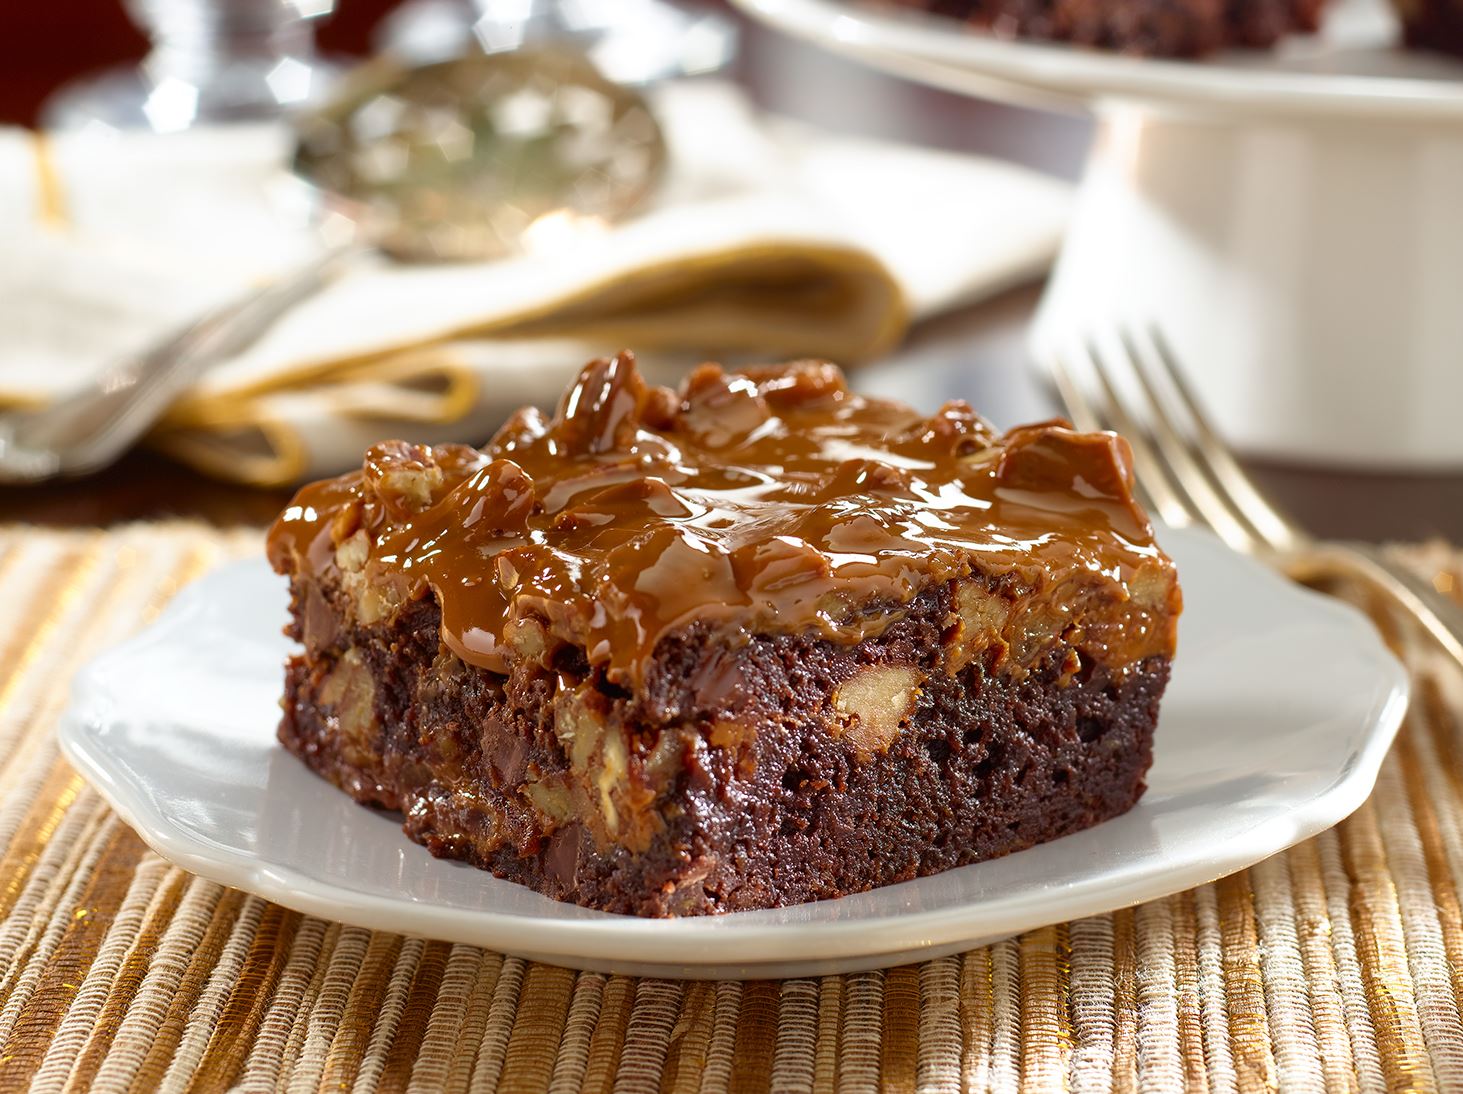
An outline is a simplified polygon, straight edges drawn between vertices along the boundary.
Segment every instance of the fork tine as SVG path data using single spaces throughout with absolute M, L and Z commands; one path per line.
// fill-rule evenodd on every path
M 1188 514 L 1189 523 L 1208 528 L 1233 547 L 1242 551 L 1251 549 L 1254 541 L 1251 535 L 1216 497 L 1190 463 L 1174 455 L 1174 437 L 1169 422 L 1142 383 L 1128 346 L 1119 339 L 1117 346 L 1105 354 L 1094 344 L 1092 348 L 1098 379 L 1118 413 L 1118 429 L 1135 447 L 1135 460 L 1140 478 L 1160 479 L 1175 500 L 1170 503 Z
M 1155 404 L 1161 408 L 1164 400 L 1154 391 L 1154 372 L 1158 372 L 1182 402 L 1189 418 L 1188 437 L 1175 436 L 1185 458 L 1201 472 L 1203 480 L 1252 529 L 1254 537 L 1290 558 L 1284 567 L 1295 576 L 1307 570 L 1318 572 L 1339 562 L 1343 571 L 1368 581 L 1390 597 L 1428 632 L 1448 654 L 1463 664 L 1463 611 L 1405 564 L 1373 544 L 1344 543 L 1316 546 L 1267 502 L 1206 421 L 1176 365 L 1174 354 L 1155 327 L 1149 333 L 1157 364 L 1150 364 L 1125 334 L 1139 377 Z M 1161 424 L 1173 425 L 1171 420 L 1160 417 Z
M 1156 369 L 1174 394 L 1190 424 L 1190 442 L 1199 455 L 1198 462 L 1208 469 L 1211 481 L 1262 542 L 1276 550 L 1287 551 L 1300 547 L 1304 537 L 1293 523 L 1271 505 L 1214 430 L 1206 414 L 1202 411 L 1169 343 L 1156 325 L 1151 325 L 1145 330 L 1152 354 L 1138 355 L 1140 363 Z
M 1119 330 L 1120 352 L 1105 355 L 1093 340 L 1086 343 L 1075 356 L 1086 361 L 1080 370 L 1069 356 L 1059 351 L 1046 354 L 1049 372 L 1075 421 L 1084 427 L 1115 428 L 1129 438 L 1141 493 L 1147 493 L 1149 508 L 1171 524 L 1208 524 L 1232 545 L 1244 551 L 1266 544 L 1288 556 L 1281 567 L 1301 581 L 1331 568 L 1371 583 L 1422 625 L 1452 657 L 1463 663 L 1463 610 L 1403 564 L 1372 545 L 1337 543 L 1315 548 L 1306 535 L 1269 506 L 1206 422 L 1174 365 L 1174 356 L 1156 329 L 1150 332 L 1152 355 L 1144 355 L 1129 332 Z M 1175 389 L 1188 419 L 1181 425 L 1169 410 Z M 1132 373 L 1118 383 L 1114 361 Z
M 1141 354 L 1126 331 L 1119 329 L 1117 340 L 1120 351 L 1112 359 L 1120 360 L 1129 382 L 1124 385 L 1114 384 L 1114 390 L 1129 401 L 1128 417 L 1145 422 L 1158 456 L 1164 462 L 1170 477 L 1184 494 L 1190 505 L 1223 540 L 1238 550 L 1251 551 L 1262 541 L 1211 480 L 1187 443 L 1142 363 Z
M 1126 416 L 1105 377 L 1095 347 L 1090 344 L 1078 346 L 1073 354 L 1085 362 L 1079 370 L 1072 359 L 1060 350 L 1048 354 L 1048 370 L 1057 387 L 1059 395 L 1077 425 L 1084 429 L 1109 429 L 1120 433 L 1126 438 L 1133 452 L 1138 491 L 1142 504 L 1170 525 L 1187 526 L 1202 522 L 1169 481 L 1146 439 Z
M 1112 425 L 1105 415 L 1099 411 L 1083 388 L 1083 384 L 1063 355 L 1057 352 L 1046 358 L 1047 373 L 1053 382 L 1059 399 L 1068 417 L 1078 429 L 1086 431 L 1098 431 L 1111 429 Z M 1135 489 L 1141 504 L 1153 512 L 1160 508 L 1154 504 L 1143 483 L 1135 481 Z
M 1048 360 L 1048 372 L 1055 384 L 1060 399 L 1075 425 L 1082 430 L 1099 430 L 1108 428 L 1061 354 L 1055 354 Z

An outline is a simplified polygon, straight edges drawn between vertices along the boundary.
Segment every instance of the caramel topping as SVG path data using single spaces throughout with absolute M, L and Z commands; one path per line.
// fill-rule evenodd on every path
M 1154 587 L 1177 608 L 1172 565 L 1154 544 L 1150 523 L 1134 500 L 1128 446 L 1111 433 L 1078 433 L 1059 420 L 998 434 L 965 404 L 953 401 L 928 418 L 900 404 L 852 395 L 835 366 L 808 362 L 731 374 L 708 364 L 691 373 L 679 392 L 645 384 L 628 353 L 588 364 L 549 420 L 533 410 L 519 411 L 484 449 L 385 442 L 368 451 L 362 471 L 304 487 L 269 532 L 270 560 L 281 573 L 351 565 L 368 582 L 431 589 L 441 607 L 444 644 L 465 661 L 505 673 L 518 623 L 534 619 L 558 640 L 575 644 L 615 682 L 636 682 L 662 638 L 699 621 L 726 631 L 735 642 L 751 634 L 817 631 L 835 640 L 855 642 L 926 587 L 972 574 L 1009 575 L 1012 595 L 1042 604 L 1044 626 L 1062 632 L 1062 613 L 1077 602 L 1127 603 L 1133 585 Z M 1102 654 L 1116 667 L 1173 648 L 1173 631 L 1159 604 L 1120 634 L 1108 627 Z

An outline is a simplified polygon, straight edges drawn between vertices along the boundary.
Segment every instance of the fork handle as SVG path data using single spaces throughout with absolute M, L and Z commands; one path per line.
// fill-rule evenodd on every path
M 1463 666 L 1463 607 L 1378 546 L 1356 542 L 1318 544 L 1289 557 L 1286 568 L 1293 576 L 1318 575 L 1325 572 L 1348 574 L 1362 578 L 1388 595 L 1423 627 L 1456 662 Z

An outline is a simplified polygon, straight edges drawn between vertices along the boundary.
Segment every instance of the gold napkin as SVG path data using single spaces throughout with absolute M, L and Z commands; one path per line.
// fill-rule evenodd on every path
M 649 207 L 613 229 L 550 217 L 535 225 L 524 256 L 490 263 L 414 267 L 367 260 L 285 317 L 247 351 L 213 369 L 169 411 L 149 439 L 178 458 L 227 478 L 274 486 L 350 467 L 367 444 L 388 435 L 482 443 L 509 408 L 546 399 L 590 356 L 632 347 L 665 376 L 699 358 L 825 356 L 850 363 L 882 352 L 896 343 L 911 319 L 1008 286 L 1039 273 L 1055 254 L 1069 199 L 1065 185 L 1008 165 L 870 141 L 838 138 L 758 116 L 732 86 L 693 82 L 660 88 L 654 102 L 671 150 L 667 180 Z M 290 150 L 286 132 L 266 125 L 164 136 L 79 134 L 44 140 L 23 131 L 0 132 L 0 310 L 0 405 L 44 402 L 210 306 L 298 266 L 320 247 L 296 187 L 281 168 Z

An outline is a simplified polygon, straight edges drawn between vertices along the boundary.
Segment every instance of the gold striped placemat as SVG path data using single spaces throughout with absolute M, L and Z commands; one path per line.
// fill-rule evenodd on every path
M 777 982 L 683 983 L 567 971 L 461 945 L 409 938 L 325 922 L 188 875 L 154 856 L 58 756 L 53 735 L 73 671 L 94 653 L 146 623 L 183 583 L 226 558 L 258 550 L 258 536 L 171 523 L 84 534 L 0 526 L 0 1091 L 58 1091 L 578 1091 L 666 1092 L 888 1090 L 1258 1091 L 1463 1090 L 1463 765 L 1463 680 L 1388 617 L 1380 621 L 1415 675 L 1416 701 L 1370 802 L 1335 830 L 1232 878 L 1141 907 L 1039 930 L 958 956 L 880 972 Z M 1459 582 L 1459 557 L 1439 549 L 1413 556 L 1443 585 Z

